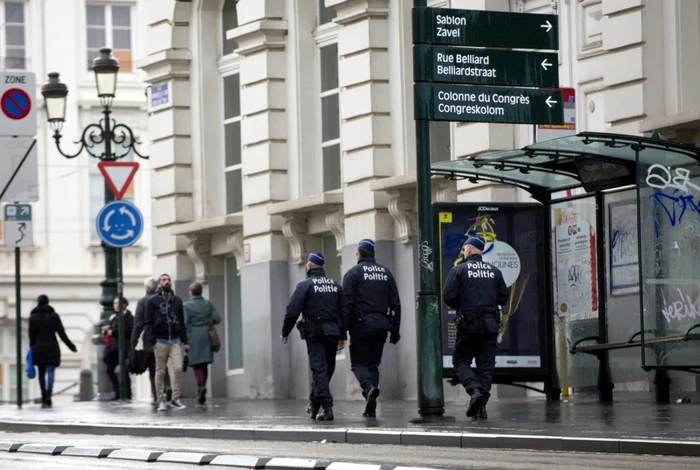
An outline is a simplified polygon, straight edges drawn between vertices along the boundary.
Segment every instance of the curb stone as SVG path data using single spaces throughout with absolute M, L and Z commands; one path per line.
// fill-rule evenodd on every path
M 408 446 L 427 445 L 439 447 L 542 450 L 618 454 L 661 455 L 691 457 L 700 457 L 700 441 L 683 441 L 664 439 L 593 438 L 585 437 L 479 433 L 406 430 L 391 430 L 331 428 L 325 430 L 305 427 L 272 428 L 268 427 L 206 427 L 189 428 L 71 424 L 67 426 L 38 422 L 8 420 L 0 422 L 0 429 L 10 432 L 55 432 L 65 434 L 110 435 L 147 435 L 151 437 L 174 437 L 195 438 L 210 437 L 214 439 L 235 440 L 314 442 L 322 441 L 352 444 L 386 444 Z M 3 442 L 0 446 L 0 451 L 14 452 L 21 448 L 23 443 Z
M 222 455 L 188 452 L 178 452 L 156 451 L 144 449 L 120 449 L 96 447 L 79 447 L 38 443 L 19 443 L 4 441 L 0 441 L 0 451 L 49 454 L 58 457 L 63 456 L 103 458 L 149 462 L 188 464 L 199 466 L 216 466 L 243 469 L 266 470 L 439 470 L 434 468 L 412 467 L 385 465 L 360 464 L 341 462 L 332 462 L 308 459 L 275 457 L 269 458 L 240 455 Z

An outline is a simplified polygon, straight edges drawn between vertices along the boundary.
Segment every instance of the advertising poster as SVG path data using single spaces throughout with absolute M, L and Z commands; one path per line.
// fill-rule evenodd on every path
M 438 222 L 440 274 L 440 289 L 452 268 L 464 262 L 464 242 L 471 236 L 481 236 L 486 242 L 483 260 L 501 269 L 510 295 L 507 305 L 502 306 L 502 316 L 498 340 L 498 350 L 496 358 L 496 371 L 507 369 L 509 373 L 517 372 L 513 369 L 524 369 L 533 373 L 544 366 L 546 343 L 544 331 L 546 309 L 543 280 L 544 272 L 543 251 L 541 239 L 544 235 L 541 230 L 542 208 L 536 204 L 491 204 L 487 206 L 463 203 L 435 205 Z M 443 368 L 452 369 L 452 357 L 457 333 L 454 323 L 456 312 L 442 302 L 441 306 L 443 349 Z
M 598 310 L 596 240 L 594 212 L 595 208 L 593 204 L 593 216 L 591 220 L 590 208 L 584 199 L 552 206 L 554 237 L 554 260 L 556 283 L 556 307 L 559 315 L 589 314 Z

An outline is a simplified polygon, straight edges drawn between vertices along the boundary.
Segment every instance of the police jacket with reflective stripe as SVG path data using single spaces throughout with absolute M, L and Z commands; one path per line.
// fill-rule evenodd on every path
M 282 333 L 282 337 L 288 337 L 301 313 L 306 321 L 321 321 L 322 329 L 325 336 L 338 336 L 343 340 L 347 339 L 345 323 L 342 318 L 343 294 L 341 286 L 331 278 L 326 277 L 323 269 L 311 269 L 307 275 L 307 279 L 299 283 L 290 299 L 284 320 Z
M 376 263 L 375 258 L 363 258 L 346 273 L 343 280 L 343 289 L 345 296 L 345 312 L 344 317 L 348 319 L 351 327 L 360 326 L 390 330 L 394 333 L 400 333 L 401 306 L 396 283 L 392 273 L 385 267 Z M 358 316 L 364 317 L 362 323 L 356 323 Z
M 445 282 L 443 290 L 443 300 L 450 307 L 460 312 L 468 313 L 497 314 L 499 306 L 505 306 L 509 297 L 508 290 L 500 270 L 488 263 L 484 262 L 481 255 L 472 254 L 461 264 L 452 268 Z

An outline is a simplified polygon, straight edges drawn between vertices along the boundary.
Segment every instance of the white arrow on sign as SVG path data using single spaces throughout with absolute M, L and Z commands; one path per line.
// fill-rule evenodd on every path
M 552 29 L 553 26 L 548 20 L 544 23 L 546 24 L 541 25 L 541 28 L 545 28 L 547 33 L 548 32 Z
M 134 231 L 130 229 L 126 231 L 124 235 L 120 235 L 112 234 L 108 235 L 112 238 L 116 240 L 122 241 L 133 237 L 134 235 Z
M 28 215 L 29 211 L 29 208 L 26 206 L 22 206 L 20 213 L 20 215 Z
M 548 67 L 550 67 L 553 65 L 547 61 L 549 60 L 545 58 L 541 64 L 541 67 L 542 65 L 543 69 L 548 70 Z
M 117 212 L 113 209 L 108 212 L 106 217 L 105 218 L 103 226 L 103 231 L 108 232 L 111 230 L 111 226 L 109 225 L 109 221 L 112 215 L 113 215 Z
M 545 101 L 548 106 L 549 107 L 551 108 L 553 104 L 556 104 L 557 102 L 556 100 L 552 100 L 551 96 L 547 98 L 546 101 Z
M 130 211 L 126 209 L 127 208 L 123 206 L 119 208 L 119 213 L 122 215 L 126 215 L 130 220 L 132 224 L 132 226 L 136 226 L 136 221 L 135 217 Z

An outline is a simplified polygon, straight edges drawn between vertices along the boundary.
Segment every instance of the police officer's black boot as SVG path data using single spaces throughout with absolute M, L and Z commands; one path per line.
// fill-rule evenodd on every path
M 319 414 L 318 413 L 317 420 L 320 421 L 333 421 L 334 417 L 332 407 L 323 407 L 323 408 Z
M 472 417 L 472 421 L 486 421 L 487 419 L 487 415 L 486 408 L 485 404 L 479 408 L 477 413 L 476 415 Z
M 478 415 L 479 411 L 484 405 L 486 400 L 484 396 L 477 390 L 470 394 L 471 396 L 471 400 L 466 413 L 467 417 L 473 417 Z
M 377 399 L 380 393 L 379 389 L 373 386 L 365 393 L 362 394 L 366 399 L 366 407 L 362 417 L 371 418 L 376 418 Z
M 316 420 L 317 418 L 318 412 L 319 414 L 320 405 L 310 402 L 307 407 L 306 413 L 307 412 L 312 420 Z

